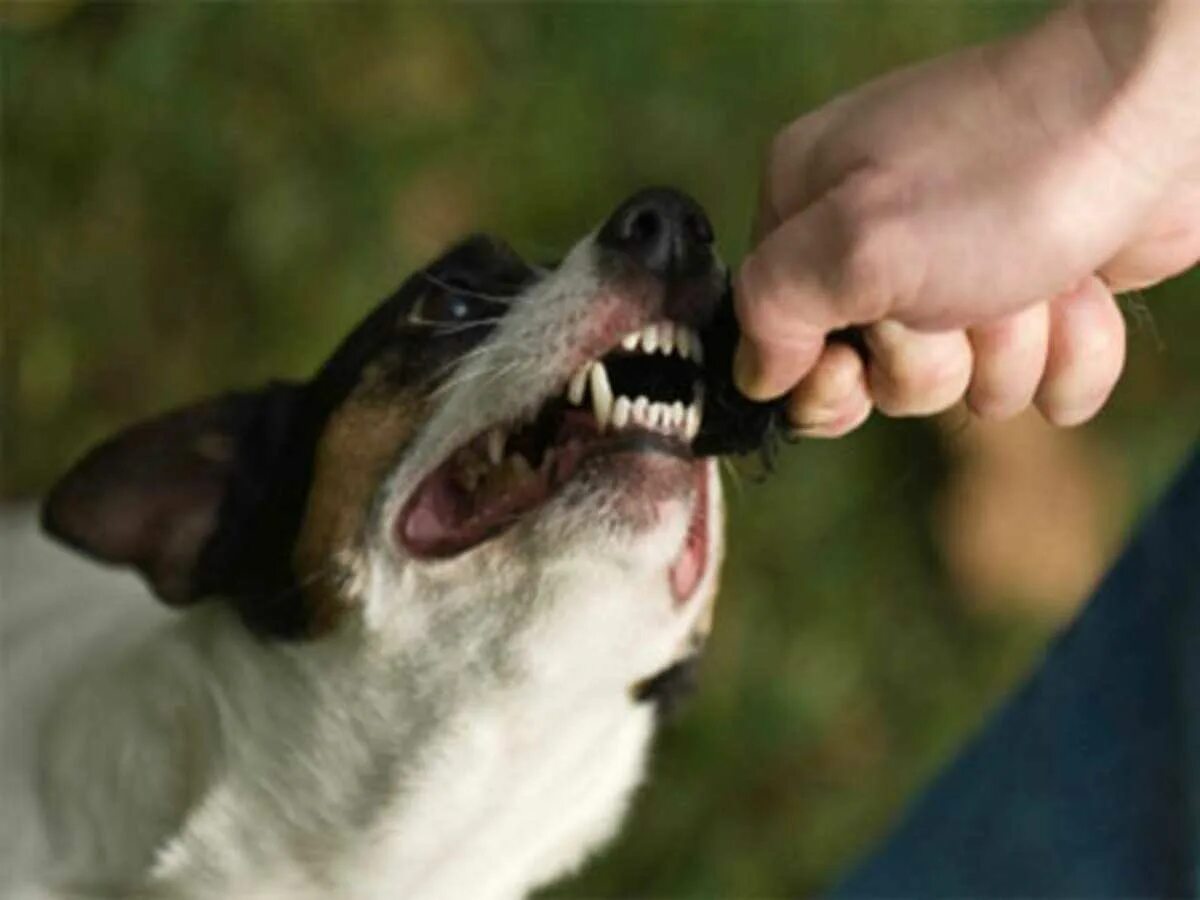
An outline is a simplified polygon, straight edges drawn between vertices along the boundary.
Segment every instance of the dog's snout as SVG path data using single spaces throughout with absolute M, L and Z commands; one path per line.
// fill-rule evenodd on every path
M 624 202 L 604 225 L 598 235 L 600 245 L 632 259 L 653 274 L 666 278 L 696 275 L 709 270 L 713 263 L 712 245 L 714 238 L 712 226 L 705 212 L 695 200 L 675 189 L 651 188 L 639 192 Z

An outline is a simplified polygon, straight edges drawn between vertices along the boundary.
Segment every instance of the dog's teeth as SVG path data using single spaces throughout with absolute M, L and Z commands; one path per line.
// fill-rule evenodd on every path
M 487 435 L 487 453 L 489 462 L 494 466 L 499 465 L 503 458 L 503 453 L 506 440 L 506 436 L 503 430 L 498 428 L 492 428 Z
M 570 403 L 576 406 L 581 405 L 586 391 L 590 370 L 593 364 L 589 363 L 579 368 L 571 378 L 569 383 L 567 396 Z
M 677 401 L 670 407 L 670 425 L 673 430 L 677 431 L 681 431 L 684 425 L 686 417 L 686 410 L 682 401 Z
M 628 351 L 635 351 L 638 346 L 640 338 L 640 332 L 635 331 L 628 334 L 622 339 L 621 344 L 624 349 Z
M 657 326 L 652 323 L 643 328 L 641 336 L 641 342 L 643 350 L 646 354 L 653 354 L 659 346 L 659 331 Z
M 656 429 L 665 434 L 669 434 L 672 430 L 672 412 L 671 405 L 666 403 L 655 404 L 658 408 Z
M 703 365 L 703 346 L 699 334 L 693 330 L 690 330 L 689 341 L 691 348 L 691 358 L 699 365 Z
M 663 417 L 664 408 L 662 404 L 656 403 L 651 403 L 647 409 L 645 425 L 649 428 L 657 431 L 664 424 Z
M 614 429 L 620 429 L 625 427 L 629 421 L 631 409 L 631 402 L 627 397 L 623 396 L 617 397 L 612 410 L 612 416 L 611 421 Z
M 681 325 L 677 327 L 675 337 L 675 345 L 677 353 L 682 357 L 686 359 L 691 357 L 691 329 L 686 326 Z
M 676 345 L 676 329 L 674 323 L 666 321 L 658 324 L 658 332 L 659 348 L 664 355 L 669 355 L 673 353 Z
M 631 410 L 631 420 L 636 424 L 641 425 L 645 425 L 649 401 L 644 395 L 639 395 L 633 402 Z
M 543 454 L 542 462 L 540 468 L 541 471 L 553 471 L 553 464 L 556 453 L 554 446 L 551 446 L 546 448 Z
M 534 477 L 534 471 L 525 456 L 518 452 L 511 455 L 508 459 L 508 464 L 515 476 L 522 480 Z
M 608 423 L 613 404 L 613 396 L 604 363 L 598 362 L 591 367 L 590 374 L 590 383 L 593 411 L 601 431 L 603 431 Z
M 684 427 L 684 433 L 688 441 L 694 440 L 699 431 L 701 422 L 701 411 L 696 402 L 688 406 L 686 413 Z

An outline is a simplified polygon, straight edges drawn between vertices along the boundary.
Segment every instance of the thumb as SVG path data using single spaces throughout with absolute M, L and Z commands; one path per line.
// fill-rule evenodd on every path
M 785 393 L 810 371 L 819 357 L 828 332 L 853 324 L 864 324 L 884 317 L 888 305 L 880 270 L 890 259 L 879 239 L 865 242 L 846 237 L 862 233 L 864 229 L 848 227 L 849 221 L 836 192 L 827 195 L 774 229 L 741 265 L 734 284 L 735 309 L 743 335 L 735 359 L 734 379 L 740 390 L 753 399 L 769 399 Z

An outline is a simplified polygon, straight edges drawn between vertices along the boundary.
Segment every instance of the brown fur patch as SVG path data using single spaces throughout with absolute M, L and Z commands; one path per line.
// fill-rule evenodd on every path
M 313 476 L 303 520 L 293 555 L 294 572 L 312 616 L 311 631 L 316 635 L 329 629 L 352 599 L 344 593 L 347 579 L 346 559 L 353 559 L 361 542 L 365 520 L 373 505 L 374 496 L 393 465 L 399 452 L 415 432 L 425 413 L 423 399 L 395 388 L 383 387 L 385 380 L 379 369 L 366 370 L 362 383 L 329 419 L 316 449 Z

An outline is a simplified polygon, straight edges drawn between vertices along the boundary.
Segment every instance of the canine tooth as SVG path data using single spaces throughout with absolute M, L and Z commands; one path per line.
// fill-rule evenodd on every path
M 686 326 L 681 325 L 676 328 L 675 342 L 676 350 L 680 356 L 686 359 L 691 357 L 691 329 Z
M 612 416 L 611 421 L 614 428 L 619 429 L 625 427 L 629 422 L 631 407 L 632 404 L 628 398 L 624 396 L 618 396 L 615 401 L 612 411 Z
M 592 365 L 590 372 L 590 384 L 594 415 L 602 432 L 608 423 L 613 404 L 613 396 L 604 363 L 598 362 Z
M 656 350 L 659 344 L 659 332 L 657 326 L 653 323 L 644 327 L 641 336 L 641 342 L 644 352 L 648 354 L 653 354 Z
M 699 432 L 701 421 L 701 412 L 696 402 L 687 407 L 684 432 L 686 437 L 689 441 L 693 440 Z
M 506 440 L 506 436 L 503 430 L 498 428 L 492 428 L 487 435 L 487 453 L 488 459 L 492 465 L 499 465 L 503 457 L 503 453 Z
M 633 351 L 637 349 L 640 337 L 640 333 L 636 331 L 628 334 L 621 340 L 621 344 L 624 349 L 628 351 Z
M 577 406 L 581 404 L 586 390 L 590 370 L 593 364 L 588 363 L 578 369 L 571 378 L 569 383 L 567 396 L 570 403 Z
M 698 333 L 692 330 L 690 334 L 690 338 L 692 359 L 698 364 L 703 364 L 703 347 L 702 342 Z
M 510 455 L 508 463 L 514 475 L 521 479 L 526 479 L 534 476 L 534 472 L 528 460 L 520 452 Z
M 659 324 L 659 348 L 664 355 L 671 355 L 674 351 L 676 340 L 676 329 L 672 322 L 667 321 Z
M 631 418 L 634 424 L 645 425 L 649 401 L 644 395 L 639 395 L 633 402 L 631 412 Z
M 673 430 L 681 430 L 685 422 L 686 416 L 686 410 L 682 401 L 677 401 L 671 406 L 670 413 L 670 425 Z

